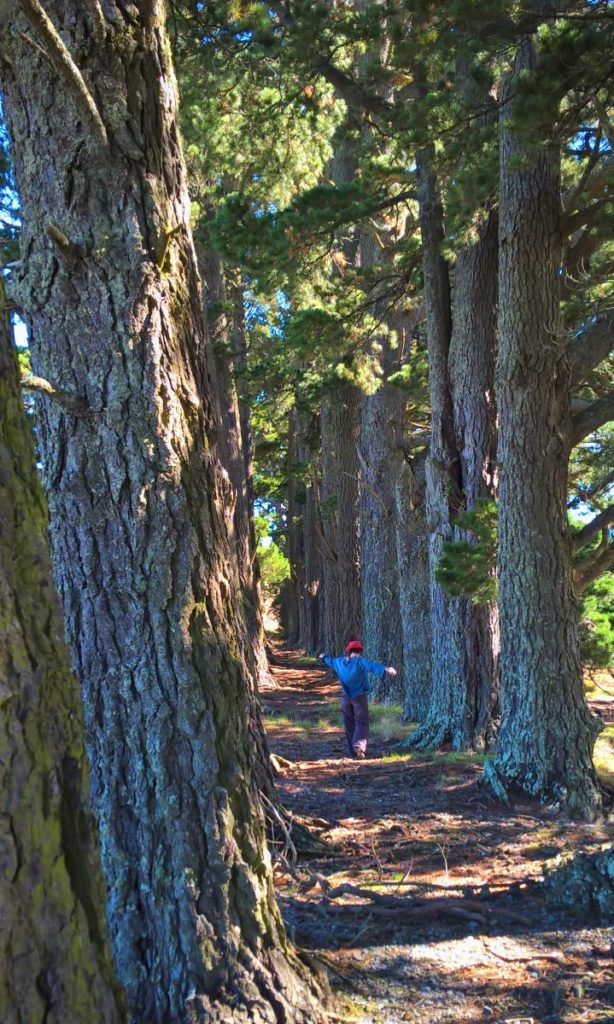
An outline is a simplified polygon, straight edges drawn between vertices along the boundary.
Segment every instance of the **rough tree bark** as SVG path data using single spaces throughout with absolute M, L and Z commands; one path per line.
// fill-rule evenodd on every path
M 572 813 L 594 818 L 601 810 L 601 795 L 590 755 L 599 730 L 585 703 L 578 643 L 576 601 L 572 583 L 571 542 L 566 513 L 570 374 L 560 317 L 560 276 L 562 235 L 558 146 L 541 143 L 531 150 L 509 124 L 515 78 L 534 66 L 536 56 L 532 39 L 526 38 L 518 51 L 513 73 L 504 84 L 500 168 L 499 351 L 497 365 L 497 399 L 499 413 L 500 508 L 499 519 L 499 568 L 501 623 L 501 683 L 502 715 L 497 757 L 488 768 L 490 780 L 519 788 L 532 796 L 559 800 Z
M 104 919 L 105 893 L 99 859 L 98 838 L 90 811 L 81 701 L 77 682 L 71 672 L 62 633 L 61 613 L 53 587 L 46 529 L 46 507 L 36 470 L 33 443 L 22 402 L 16 357 L 0 293 L 0 791 L 0 1019 L 6 1024 L 27 1024 L 44 1020 L 52 1024 L 80 1024 L 88 1019 L 114 1024 L 125 1019 L 125 1009 L 114 974 Z
M 290 578 L 285 585 L 282 598 L 282 623 L 287 641 L 291 645 L 299 645 L 301 626 L 299 609 L 303 585 L 303 547 L 302 508 L 299 503 L 300 485 L 297 477 L 298 455 L 298 411 L 293 407 L 289 415 L 288 429 L 287 482 L 288 503 L 287 512 L 287 555 L 290 567 Z
M 205 251 L 203 246 L 199 253 L 199 262 L 202 272 L 208 321 L 216 372 L 216 394 L 220 407 L 221 424 L 219 451 L 222 463 L 228 474 L 232 490 L 229 511 L 229 531 L 236 554 L 242 600 L 249 641 L 248 652 L 253 661 L 257 685 L 272 684 L 272 679 L 267 660 L 258 579 L 255 569 L 256 558 L 252 503 L 253 497 L 249 412 L 244 401 L 241 405 L 235 379 L 236 367 L 245 357 L 243 310 L 243 294 L 240 285 L 226 280 L 226 272 L 220 256 L 211 247 Z
M 406 399 L 403 390 L 386 383 L 386 377 L 402 363 L 402 325 L 385 316 L 385 310 L 375 305 L 374 316 L 382 321 L 383 329 L 380 358 L 383 380 L 376 393 L 362 396 L 359 449 L 360 472 L 360 571 L 363 629 L 362 639 L 368 657 L 397 667 L 397 677 L 387 675 L 381 680 L 373 680 L 373 693 L 376 700 L 401 703 L 403 691 L 403 656 L 399 601 L 399 586 L 396 541 L 395 483 L 403 471 L 403 434 Z M 375 238 L 363 232 L 360 243 L 360 263 L 364 270 L 381 264 L 385 258 Z
M 55 2 L 45 5 L 55 29 L 36 0 L 23 0 L 17 30 L 4 37 L 0 77 L 24 220 L 18 297 L 30 323 L 35 371 L 81 398 L 86 410 L 80 417 L 47 400 L 41 400 L 40 437 L 50 508 L 51 540 L 73 662 L 82 682 L 94 804 L 100 822 L 102 858 L 109 888 L 108 923 L 120 979 L 126 987 L 134 1018 L 141 1022 L 226 1020 L 311 1021 L 318 1016 L 310 985 L 288 946 L 274 898 L 261 809 L 253 773 L 255 753 L 249 741 L 250 675 L 244 651 L 245 631 L 236 596 L 237 574 L 227 534 L 227 491 L 214 447 L 215 429 L 198 275 L 189 224 L 189 205 L 176 119 L 176 93 L 162 3 Z
M 460 536 L 453 523 L 459 513 L 492 486 L 492 451 L 494 432 L 493 380 L 494 326 L 494 291 L 496 276 L 496 252 L 493 248 L 491 218 L 486 218 L 482 239 L 459 255 L 453 304 L 447 263 L 440 252 L 444 236 L 443 211 L 430 151 L 423 150 L 416 159 L 423 255 L 432 426 L 430 447 L 426 470 L 427 512 L 430 535 L 429 553 L 431 589 L 432 659 L 432 694 L 426 719 L 410 740 L 412 746 L 435 747 L 449 741 L 456 750 L 489 746 L 493 740 L 492 717 L 498 639 L 492 609 L 479 609 L 467 598 L 448 598 L 435 576 L 445 542 Z
M 303 562 L 302 585 L 299 595 L 299 615 L 300 631 L 299 642 L 308 654 L 315 654 L 322 649 L 321 625 L 322 605 L 321 585 L 322 581 L 321 530 L 319 519 L 319 475 L 317 454 L 319 447 L 319 418 L 299 415 L 298 426 L 298 450 L 299 462 L 305 469 L 304 486 L 302 490 L 302 501 L 301 518 Z
M 322 624 L 322 645 L 325 651 L 341 653 L 350 639 L 359 637 L 361 630 L 360 558 L 359 533 L 359 466 L 357 445 L 359 440 L 360 398 L 358 390 L 350 384 L 339 383 L 323 401 L 321 409 L 321 461 L 322 591 L 323 595 Z M 330 169 L 331 177 L 337 186 L 347 185 L 354 180 L 357 168 L 357 142 L 345 123 L 336 135 L 335 152 Z M 357 231 L 353 228 L 338 234 L 336 244 L 343 257 L 343 266 L 355 267 L 358 255 Z
M 323 591 L 322 643 L 324 650 L 341 654 L 349 640 L 361 636 L 360 574 L 359 570 L 358 487 L 359 466 L 357 453 L 360 399 L 358 392 L 351 384 L 337 386 L 332 396 L 321 405 L 322 470 L 321 500 Z
M 404 689 L 403 707 L 406 720 L 423 722 L 428 710 L 432 685 L 431 664 L 431 629 L 429 563 L 429 541 L 425 505 L 426 493 L 425 456 L 405 463 L 395 485 L 397 555 L 399 576 L 399 598 L 403 643 Z
M 457 257 L 452 298 L 452 329 L 448 362 L 454 429 L 459 455 L 464 502 L 467 510 L 473 510 L 477 499 L 496 498 L 498 478 L 496 462 L 497 448 L 496 413 L 494 389 L 497 325 L 497 294 L 498 220 L 496 212 L 485 213 L 476 226 L 477 242 L 463 248 Z M 467 722 L 467 745 L 477 749 L 494 747 L 499 709 L 499 614 L 497 604 L 479 604 L 463 601 L 465 660 L 464 691 L 461 697 Z M 455 528 L 452 534 L 456 540 L 462 532 Z

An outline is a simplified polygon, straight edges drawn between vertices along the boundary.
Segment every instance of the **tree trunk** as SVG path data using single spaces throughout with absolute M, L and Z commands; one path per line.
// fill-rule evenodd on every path
M 426 468 L 427 512 L 430 534 L 429 554 L 431 589 L 432 653 L 432 691 L 427 717 L 410 741 L 416 747 L 436 747 L 448 742 L 457 750 L 489 748 L 493 741 L 493 714 L 496 704 L 496 661 L 498 638 L 493 608 L 475 606 L 469 598 L 448 598 L 435 575 L 445 542 L 462 536 L 453 524 L 459 513 L 494 486 L 493 447 L 495 417 L 493 401 L 494 317 L 494 290 L 497 266 L 491 217 L 486 220 L 480 241 L 459 254 L 455 276 L 454 304 L 451 293 L 448 268 L 440 250 L 444 238 L 443 209 L 429 151 L 420 152 L 417 162 L 425 289 L 432 426 L 430 449 Z
M 301 614 L 300 609 L 302 597 L 304 566 L 302 516 L 302 507 L 299 503 L 301 488 L 297 478 L 298 468 L 298 416 L 295 406 L 290 412 L 288 430 L 288 469 L 287 554 L 290 566 L 290 577 L 284 590 L 282 606 L 282 622 L 288 643 L 292 645 L 299 645 L 301 631 Z
M 362 623 L 360 581 L 359 508 L 359 471 L 358 450 L 360 415 L 360 394 L 351 384 L 340 383 L 331 389 L 321 405 L 321 459 L 322 590 L 323 594 L 322 647 L 330 653 L 342 653 L 349 640 L 360 636 Z M 356 179 L 358 164 L 358 141 L 345 121 L 336 133 L 334 154 L 329 170 L 330 176 L 337 186 L 347 185 Z M 358 261 L 358 241 L 356 228 L 348 228 L 336 235 L 335 244 L 342 257 L 341 266 L 355 268 Z M 333 275 L 341 273 L 334 263 Z
M 243 329 L 243 296 L 241 287 L 227 283 L 225 270 L 220 257 L 212 248 L 199 254 L 205 292 L 205 303 L 207 310 L 216 371 L 216 390 L 220 405 L 221 425 L 219 450 L 221 461 L 228 474 L 231 487 L 231 501 L 229 507 L 229 531 L 236 555 L 244 614 L 248 637 L 248 651 L 253 664 L 258 687 L 273 682 L 267 661 L 258 580 L 254 571 L 255 559 L 255 539 L 252 508 L 253 484 L 247 473 L 252 473 L 251 456 L 245 449 L 245 443 L 250 443 L 249 414 L 241 411 L 235 379 L 236 366 L 244 348 L 244 338 L 239 337 Z M 228 316 L 227 305 L 232 303 L 232 316 Z
M 322 573 L 321 540 L 317 533 L 321 530 L 319 522 L 319 477 L 316 452 L 319 445 L 314 444 L 315 422 L 306 427 L 301 416 L 299 422 L 299 442 L 298 447 L 299 461 L 306 471 L 302 510 L 302 525 L 303 575 L 300 597 L 299 613 L 301 625 L 300 636 L 300 644 L 308 654 L 316 654 L 322 646 L 321 629 L 321 614 L 322 608 L 321 591 Z
M 407 720 L 422 722 L 428 710 L 432 683 L 431 670 L 431 634 L 428 547 L 428 532 L 425 508 L 425 458 L 418 458 L 410 464 L 406 462 L 395 486 L 396 518 L 400 613 L 403 640 L 404 716 Z
M 81 700 L 62 637 L 61 615 L 52 583 L 46 528 L 46 508 L 35 466 L 34 449 L 19 386 L 17 358 L 11 342 L 8 320 L 0 293 L 0 671 L 1 713 L 0 778 L 3 811 L 0 821 L 0 1019 L 6 1024 L 27 1024 L 44 1020 L 51 1024 L 79 1024 L 90 1019 L 110 1024 L 126 1019 L 123 1000 L 115 981 L 104 918 L 105 895 L 99 859 L 98 838 L 89 805 Z
M 590 756 L 598 730 L 585 702 L 578 642 L 577 611 L 571 572 L 571 543 L 566 514 L 568 447 L 563 433 L 569 421 L 569 373 L 560 318 L 561 217 L 559 152 L 555 144 L 530 150 L 508 124 L 515 80 L 536 62 L 533 42 L 527 38 L 517 54 L 513 76 L 505 83 L 502 109 L 501 160 L 499 311 L 499 352 L 497 366 L 500 480 L 499 551 L 502 716 L 497 757 L 489 772 L 506 786 L 516 786 L 532 796 L 560 800 L 570 812 L 592 818 L 601 811 L 601 795 Z
M 321 416 L 322 486 L 321 491 L 323 620 L 322 625 L 322 645 L 324 650 L 333 653 L 342 653 L 350 639 L 359 637 L 361 632 L 360 581 L 359 569 L 358 484 L 359 469 L 357 449 L 359 422 L 359 393 L 350 385 L 340 385 L 322 405 Z
M 127 990 L 134 1018 L 141 1022 L 228 1020 L 230 1002 L 234 1020 L 312 1020 L 318 1015 L 309 986 L 290 952 L 275 902 L 249 733 L 253 696 L 245 653 L 245 631 L 236 594 L 237 574 L 227 533 L 227 489 L 216 453 L 212 371 L 207 361 L 199 283 L 189 223 L 189 204 L 177 128 L 175 87 L 162 4 L 132 5 L 59 2 L 46 5 L 61 35 L 56 36 L 36 0 L 23 0 L 19 31 L 35 35 L 50 57 L 11 34 L 9 63 L 0 63 L 4 101 L 24 219 L 18 295 L 30 323 L 35 370 L 82 400 L 82 416 L 42 400 L 40 439 L 49 500 L 52 545 L 73 662 L 82 682 L 94 804 L 101 825 L 102 859 L 110 892 L 109 927 L 120 978 Z M 66 50 L 67 42 L 79 59 L 80 71 Z
M 454 429 L 459 455 L 464 502 L 470 512 L 478 499 L 495 498 L 497 491 L 496 447 L 497 443 L 494 380 L 496 351 L 497 269 L 497 214 L 492 212 L 483 217 L 476 227 L 478 238 L 476 243 L 465 247 L 457 256 L 452 303 L 452 330 L 449 355 L 449 376 L 452 399 Z M 496 723 L 499 712 L 499 617 L 497 604 L 476 604 L 464 601 L 462 605 L 465 623 L 465 691 L 464 698 L 467 733 L 466 744 L 474 749 L 493 749 L 496 737 Z M 460 539 L 462 532 L 457 527 L 453 529 L 454 539 Z
M 402 390 L 386 383 L 386 377 L 399 366 L 403 356 L 402 327 L 385 316 L 385 310 L 376 307 L 373 315 L 382 322 L 381 353 L 382 382 L 375 394 L 362 396 L 359 450 L 360 474 L 360 571 L 363 629 L 362 640 L 368 657 L 396 667 L 399 675 L 373 680 L 373 693 L 376 700 L 394 703 L 403 700 L 403 660 L 396 539 L 395 484 L 402 472 L 403 462 L 402 444 L 406 397 Z M 374 238 L 365 233 L 360 241 L 362 270 L 374 267 L 383 262 L 385 257 Z M 392 332 L 392 341 L 386 334 L 387 329 Z

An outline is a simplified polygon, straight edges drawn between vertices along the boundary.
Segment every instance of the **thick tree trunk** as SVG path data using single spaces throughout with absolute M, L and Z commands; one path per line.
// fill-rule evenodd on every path
M 472 507 L 475 498 L 491 492 L 494 485 L 493 458 L 495 415 L 493 400 L 494 323 L 496 262 L 492 217 L 484 221 L 481 240 L 458 255 L 453 303 L 447 265 L 441 253 L 444 232 L 442 204 L 429 153 L 423 150 L 417 160 L 425 290 L 432 425 L 430 450 L 426 468 L 431 594 L 432 650 L 432 691 L 427 717 L 410 742 L 417 747 L 436 747 L 448 742 L 457 750 L 492 746 L 497 687 L 496 683 L 498 636 L 494 609 L 474 605 L 469 598 L 449 598 L 435 576 L 445 542 L 461 537 L 453 522 L 462 510 Z
M 435 576 L 445 541 L 452 538 L 451 522 L 462 506 L 460 461 L 456 443 L 448 370 L 448 357 L 452 330 L 450 285 L 448 267 L 440 251 L 444 236 L 443 214 L 437 181 L 430 162 L 430 153 L 420 152 L 417 161 L 417 172 L 422 240 L 429 368 L 429 387 L 431 403 L 431 441 L 426 470 L 427 519 L 430 534 L 429 561 L 431 596 L 432 664 L 432 689 L 428 715 L 411 742 L 417 746 L 434 747 L 451 740 L 456 749 L 464 749 L 469 741 L 465 712 L 465 611 L 469 600 L 448 598 Z
M 257 685 L 271 684 L 273 680 L 267 662 L 258 580 L 254 570 L 255 560 L 255 540 L 251 502 L 253 498 L 253 485 L 247 474 L 252 472 L 251 453 L 245 451 L 245 443 L 250 444 L 249 415 L 244 408 L 242 414 L 235 379 L 236 366 L 244 348 L 244 340 L 238 336 L 243 329 L 242 307 L 243 299 L 241 288 L 225 281 L 225 270 L 220 257 L 214 250 L 199 253 L 205 292 L 205 298 L 216 372 L 216 391 L 220 406 L 221 424 L 219 452 L 222 464 L 228 473 L 231 489 L 231 499 L 229 507 L 229 532 L 236 555 L 244 614 L 248 637 L 248 653 L 253 662 Z M 227 305 L 232 303 L 232 317 L 228 314 Z
M 322 587 L 323 595 L 322 641 L 323 649 L 332 653 L 342 653 L 349 639 L 360 637 L 361 619 L 358 516 L 359 500 L 358 486 L 359 468 L 357 453 L 360 399 L 357 390 L 350 385 L 340 385 L 322 405 L 321 414 L 322 461 L 321 516 Z
M 300 644 L 308 654 L 315 654 L 322 648 L 321 625 L 322 601 L 321 593 L 322 573 L 321 540 L 321 528 L 319 518 L 319 476 L 316 451 L 319 446 L 314 443 L 316 431 L 320 436 L 314 421 L 307 426 L 299 416 L 299 439 L 298 448 L 299 460 L 306 473 L 303 496 L 302 519 L 303 574 L 299 608 L 300 628 Z
M 321 406 L 321 461 L 322 590 L 323 596 L 322 627 L 322 645 L 325 651 L 341 653 L 350 639 L 360 637 L 362 625 L 360 581 L 359 510 L 359 472 L 358 449 L 360 417 L 360 394 L 353 385 L 340 383 L 331 389 Z M 330 168 L 330 175 L 337 186 L 348 185 L 356 178 L 358 163 L 358 142 L 345 122 L 335 136 L 335 151 Z M 356 228 L 350 228 L 337 235 L 335 243 L 342 257 L 341 266 L 355 268 L 358 260 L 358 242 Z M 340 273 L 335 267 L 333 274 Z
M 531 152 L 508 126 L 515 79 L 535 63 L 533 42 L 526 39 L 517 56 L 514 73 L 508 81 L 502 109 L 500 229 L 499 350 L 497 369 L 500 480 L 499 551 L 502 716 L 497 757 L 491 773 L 506 785 L 516 786 L 533 796 L 560 799 L 570 812 L 593 818 L 601 810 L 601 795 L 590 756 L 598 729 L 585 703 L 577 631 L 577 610 L 571 572 L 571 543 L 566 514 L 568 448 L 564 433 L 569 420 L 569 372 L 560 320 L 561 221 L 559 151 L 541 144 Z
M 368 657 L 396 667 L 399 675 L 373 681 L 374 699 L 391 703 L 401 701 L 403 692 L 403 660 L 396 539 L 395 483 L 403 471 L 403 436 L 406 396 L 402 390 L 386 383 L 386 377 L 401 364 L 403 349 L 401 324 L 386 319 L 384 308 L 378 310 L 377 303 L 373 314 L 381 319 L 383 329 L 380 358 L 383 380 L 376 393 L 362 396 L 359 450 L 360 474 L 360 571 L 363 630 L 362 640 Z M 385 255 L 374 238 L 364 233 L 360 245 L 361 268 L 368 269 L 385 262 Z M 392 340 L 387 335 L 388 328 L 392 333 Z
M 105 894 L 99 860 L 98 840 L 89 805 L 81 700 L 62 637 L 61 614 L 53 587 L 46 529 L 46 508 L 36 470 L 32 439 L 23 406 L 16 358 L 0 293 L 0 695 L 0 788 L 2 795 L 0 822 L 0 1019 L 6 1024 L 29 1024 L 44 1020 L 50 1024 L 80 1024 L 88 1020 L 114 1024 L 126 1018 L 114 973 L 104 919 Z
M 301 614 L 300 609 L 303 585 L 304 565 L 302 517 L 302 506 L 299 502 L 301 487 L 297 478 L 298 466 L 298 416 L 296 408 L 292 408 L 289 416 L 288 433 L 288 482 L 287 486 L 288 496 L 287 521 L 287 555 L 290 566 L 290 577 L 283 592 L 282 613 L 282 622 L 287 640 L 290 645 L 296 645 L 300 642 L 301 624 Z
M 478 241 L 464 248 L 457 257 L 452 302 L 452 330 L 448 363 L 452 400 L 454 429 L 459 454 L 464 499 L 467 510 L 473 510 L 477 499 L 494 498 L 497 492 L 496 448 L 497 444 L 494 384 L 497 324 L 497 242 L 498 220 L 495 212 L 486 215 L 477 226 Z M 499 618 L 497 604 L 476 604 L 464 601 L 463 606 L 465 625 L 465 715 L 468 725 L 467 745 L 475 749 L 493 749 L 496 737 L 496 724 L 499 712 Z M 454 527 L 454 539 L 463 533 Z
M 431 634 L 428 535 L 425 505 L 425 459 L 421 458 L 405 464 L 395 486 L 396 518 L 400 613 L 403 639 L 404 695 L 403 701 L 404 715 L 407 720 L 423 722 L 428 710 L 432 685 L 431 666 Z
M 52 546 L 74 665 L 82 680 L 94 802 L 100 822 L 103 865 L 110 890 L 109 927 L 120 979 L 126 987 L 134 1018 L 141 1022 L 228 1020 L 230 1002 L 234 1020 L 314 1020 L 317 1008 L 287 945 L 273 890 L 249 733 L 253 696 L 236 591 L 238 580 L 227 533 L 227 490 L 214 446 L 216 432 L 197 271 L 189 224 L 189 204 L 177 128 L 175 90 L 162 4 L 131 5 L 66 2 L 46 4 L 63 39 L 54 35 L 35 0 L 26 0 L 18 31 L 36 35 L 50 59 L 15 34 L 10 36 L 10 63 L 0 63 L 0 76 L 24 219 L 19 301 L 30 321 L 35 370 L 83 401 L 83 416 L 42 401 L 40 439 L 49 499 Z M 65 43 L 77 54 L 82 71 L 68 58 Z

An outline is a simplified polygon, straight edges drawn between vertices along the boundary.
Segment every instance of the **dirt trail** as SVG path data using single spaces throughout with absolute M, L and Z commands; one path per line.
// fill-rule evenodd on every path
M 278 779 L 280 794 L 295 816 L 316 819 L 329 848 L 325 855 L 301 856 L 289 870 L 282 858 L 276 869 L 277 892 L 292 940 L 325 962 L 339 998 L 339 1020 L 379 1024 L 493 1021 L 552 1024 L 581 1021 L 614 1024 L 614 968 L 610 930 L 573 921 L 548 909 L 535 885 L 543 875 L 544 862 L 580 847 L 591 853 L 612 840 L 612 827 L 569 824 L 539 804 L 526 802 L 509 809 L 491 801 L 477 783 L 482 770 L 479 758 L 450 754 L 393 754 L 394 746 L 407 730 L 398 713 L 374 708 L 375 728 L 365 763 L 346 758 L 338 708 L 338 686 L 330 674 L 305 662 L 294 652 L 278 650 L 281 665 L 273 668 L 279 687 L 262 694 L 271 751 L 293 762 Z M 377 894 L 378 904 L 352 892 L 331 899 L 330 890 L 345 884 Z M 394 900 L 424 900 L 410 907 Z M 614 702 L 599 708 L 610 716 Z

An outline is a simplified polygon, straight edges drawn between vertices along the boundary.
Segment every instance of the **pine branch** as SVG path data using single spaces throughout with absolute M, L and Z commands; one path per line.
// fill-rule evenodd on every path
M 97 140 L 105 147 L 108 143 L 107 133 L 95 102 L 79 69 L 64 42 L 47 14 L 38 0 L 19 0 L 25 16 L 35 31 L 45 44 L 45 52 L 56 71 L 70 90 L 94 129 Z
M 328 58 L 315 53 L 310 63 L 313 68 L 335 88 L 340 97 L 346 101 L 351 108 L 364 110 L 376 115 L 389 115 L 394 108 L 387 100 L 373 93 L 367 91 L 354 79 L 349 76 Z M 277 0 L 273 0 L 267 6 L 274 11 L 282 25 L 291 30 L 296 31 L 298 26 L 287 5 Z
M 593 402 L 585 410 L 572 417 L 570 436 L 571 448 L 575 447 L 581 441 L 606 423 L 614 419 L 614 392 L 612 392 Z
M 574 337 L 567 347 L 567 353 L 570 364 L 572 377 L 572 385 L 579 383 L 592 370 L 614 350 L 614 309 L 611 309 L 594 321 L 581 335 Z
M 582 189 L 577 186 L 570 190 L 563 198 L 563 208 L 570 218 L 575 212 L 573 208 L 581 193 L 586 193 L 588 197 L 595 197 L 605 185 L 609 183 L 614 174 L 614 156 L 606 153 L 603 160 L 593 163 L 589 174 L 581 177 Z
M 598 532 L 603 530 L 611 524 L 614 520 L 614 503 L 602 511 L 583 527 L 573 534 L 573 544 L 574 550 L 578 551 L 591 540 Z

